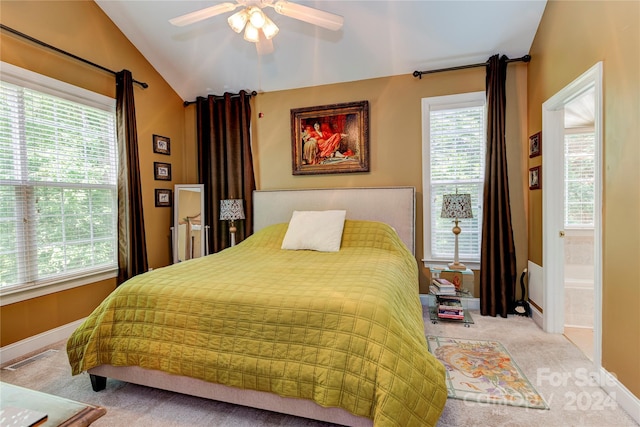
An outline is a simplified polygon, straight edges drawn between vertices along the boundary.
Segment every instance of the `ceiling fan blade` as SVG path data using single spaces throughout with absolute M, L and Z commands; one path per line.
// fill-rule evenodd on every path
M 227 12 L 233 11 L 240 4 L 235 4 L 228 2 L 220 4 L 183 15 L 169 20 L 172 25 L 179 26 L 184 26 Z
M 279 0 L 272 5 L 277 13 L 315 25 L 334 31 L 338 30 L 343 27 L 344 18 L 341 16 L 317 9 L 284 0 Z

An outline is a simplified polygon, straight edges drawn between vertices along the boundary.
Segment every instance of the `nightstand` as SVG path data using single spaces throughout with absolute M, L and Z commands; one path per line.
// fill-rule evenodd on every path
M 464 324 L 465 328 L 474 323 L 473 319 L 469 311 L 468 302 L 468 298 L 472 298 L 472 295 L 466 292 L 456 291 L 456 296 L 442 296 L 431 293 L 428 296 L 428 302 L 429 316 L 432 323 L 435 324 L 439 321 L 456 322 Z M 438 309 L 441 304 L 442 300 L 449 298 L 456 297 L 462 305 L 464 318 L 460 319 L 441 317 L 438 314 Z
M 454 270 L 450 269 L 445 265 L 429 265 L 432 280 L 435 278 L 443 278 L 456 285 L 456 293 L 455 297 L 459 300 L 463 307 L 464 319 L 456 319 L 446 318 L 438 316 L 438 308 L 440 304 L 439 296 L 431 292 L 428 296 L 428 304 L 430 319 L 434 324 L 440 321 L 447 321 L 463 323 L 465 327 L 469 327 L 474 322 L 469 311 L 469 301 L 474 298 L 473 293 L 475 279 L 473 271 L 469 269 L 463 270 Z

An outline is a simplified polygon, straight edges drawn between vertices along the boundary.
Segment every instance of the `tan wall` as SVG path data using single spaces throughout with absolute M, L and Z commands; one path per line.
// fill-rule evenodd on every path
M 20 303 L 10 304 L 2 307 L 0 311 L 0 328 L 1 346 L 11 344 L 32 336 L 75 321 L 88 316 L 115 287 L 115 280 L 105 280 L 96 283 L 67 290 L 28 300 Z
M 173 188 L 173 183 L 183 183 L 187 178 L 185 164 L 187 160 L 184 153 L 191 153 L 191 161 L 195 160 L 193 147 L 185 148 L 185 112 L 181 99 L 114 25 L 93 1 L 0 1 L 0 15 L 4 25 L 114 71 L 129 69 L 136 80 L 149 83 L 148 90 L 134 84 L 145 227 L 150 268 L 170 264 L 169 243 L 171 208 L 155 208 L 154 188 Z M 111 280 L 58 294 L 37 298 L 0 308 L 0 321 L 2 325 L 1 347 L 6 345 L 68 323 L 85 316 L 115 287 L 115 281 Z M 115 98 L 115 80 L 113 75 L 51 51 L 1 30 L 0 35 L 0 60 Z M 155 154 L 152 149 L 152 134 L 157 134 L 171 138 L 171 156 Z M 172 181 L 154 181 L 153 161 L 172 163 Z M 192 137 L 190 145 L 194 145 Z
M 549 1 L 531 50 L 533 59 L 529 67 L 528 104 L 528 133 L 532 134 L 542 129 L 542 103 L 566 86 L 599 61 L 603 62 L 603 99 L 604 115 L 603 138 L 603 245 L 602 364 L 605 369 L 614 374 L 636 397 L 640 397 L 640 274 L 637 264 L 640 259 L 640 171 L 640 59 L 640 2 L 634 1 Z M 542 265 L 542 189 L 531 196 L 529 213 L 531 220 L 529 243 L 530 260 Z M 530 166 L 539 165 L 544 159 L 544 135 L 542 156 L 531 162 Z
M 485 90 L 485 68 L 426 75 L 420 80 L 410 74 L 355 82 L 259 94 L 254 101 L 252 113 L 257 188 L 265 189 L 395 186 L 415 186 L 417 191 L 416 244 L 416 258 L 423 259 L 423 220 L 421 98 Z M 292 176 L 290 113 L 291 108 L 325 105 L 369 100 L 370 136 L 370 173 Z M 507 89 L 508 95 L 507 138 L 512 212 L 513 216 L 518 268 L 522 270 L 527 263 L 526 182 L 527 155 L 524 151 L 526 146 L 526 91 L 527 65 L 513 62 L 508 69 Z M 421 284 L 423 288 L 429 274 L 427 269 L 422 269 Z

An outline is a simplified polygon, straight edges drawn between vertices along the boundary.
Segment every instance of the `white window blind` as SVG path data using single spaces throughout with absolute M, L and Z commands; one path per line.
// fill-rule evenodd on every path
M 0 285 L 2 290 L 27 287 L 50 283 L 93 272 L 116 268 L 117 264 L 117 204 L 115 115 L 113 105 L 97 108 L 66 92 L 65 98 L 29 88 L 33 72 L 25 78 L 26 84 L 15 84 L 16 79 L 9 78 L 0 82 Z M 44 88 L 40 75 L 37 87 Z
M 454 225 L 453 220 L 440 217 L 442 208 L 443 194 L 466 193 L 471 194 L 473 218 L 460 220 L 459 225 L 462 231 L 459 237 L 459 255 L 461 262 L 480 262 L 482 203 L 484 176 L 485 152 L 485 96 L 483 92 L 446 97 L 428 98 L 423 101 L 423 130 L 425 134 L 423 145 L 424 162 L 423 169 L 423 187 L 425 191 L 425 205 L 424 209 L 425 223 L 425 258 L 432 261 L 453 261 L 455 236 L 452 231 Z
M 587 132 L 570 133 L 565 135 L 565 151 L 564 155 L 565 163 L 565 227 L 590 228 L 594 226 L 595 186 L 595 135 L 593 131 Z

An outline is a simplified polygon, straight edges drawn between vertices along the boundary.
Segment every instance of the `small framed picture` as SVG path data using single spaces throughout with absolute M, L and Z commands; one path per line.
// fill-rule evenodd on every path
M 166 155 L 170 155 L 170 138 L 153 134 L 153 152 Z
M 540 165 L 535 167 L 529 169 L 529 189 L 531 190 L 540 189 L 541 187 L 541 169 Z
M 158 162 L 154 162 L 154 176 L 155 180 L 171 181 L 171 164 L 167 163 Z
M 542 143 L 541 132 L 539 132 L 529 137 L 529 157 L 532 158 L 541 155 L 541 145 Z
M 168 189 L 155 189 L 155 207 L 172 207 L 172 190 Z

